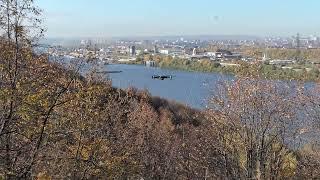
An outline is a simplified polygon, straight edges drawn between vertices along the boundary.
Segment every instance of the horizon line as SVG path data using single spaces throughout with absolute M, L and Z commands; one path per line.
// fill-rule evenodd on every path
M 178 37 L 182 38 L 195 37 L 207 37 L 205 36 L 212 37 L 242 37 L 259 38 L 257 39 L 265 38 L 276 37 L 287 38 L 296 36 L 296 34 L 288 35 L 260 35 L 240 34 L 191 34 L 181 35 L 174 34 L 170 35 L 129 35 L 109 36 L 52 36 L 46 35 L 45 34 L 44 39 L 94 39 L 98 38 L 105 39 L 112 39 L 131 38 L 163 38 L 170 37 L 168 38 Z M 300 35 L 307 36 L 311 36 L 316 34 L 310 34 L 299 33 Z

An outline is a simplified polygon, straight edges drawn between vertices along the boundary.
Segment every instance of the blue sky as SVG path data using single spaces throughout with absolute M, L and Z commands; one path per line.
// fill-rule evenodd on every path
M 320 35 L 320 0 L 37 0 L 38 6 L 44 10 L 44 19 L 48 37 L 106 37 L 129 36 L 155 36 L 178 35 L 231 35 L 288 36 L 293 35 L 299 32 L 306 35 L 313 34 Z

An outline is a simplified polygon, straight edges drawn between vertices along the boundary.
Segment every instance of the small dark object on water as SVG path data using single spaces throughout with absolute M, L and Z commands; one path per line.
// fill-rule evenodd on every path
M 154 75 L 153 74 L 152 79 L 160 79 L 161 80 L 168 79 L 172 80 L 173 75 L 172 77 L 172 75 L 164 76 Z

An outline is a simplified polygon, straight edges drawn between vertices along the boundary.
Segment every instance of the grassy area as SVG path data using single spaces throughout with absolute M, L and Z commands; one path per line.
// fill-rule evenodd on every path
M 260 69 L 259 69 L 262 76 L 269 79 L 278 79 L 295 80 L 314 81 L 315 81 L 319 80 L 320 76 L 319 69 L 318 69 L 314 67 L 309 67 L 305 66 L 305 67 L 300 66 L 296 67 L 293 67 L 293 69 L 285 69 L 279 68 L 275 66 L 271 65 L 261 65 Z M 312 70 L 308 71 L 304 68 L 312 68 L 310 69 Z
M 249 76 L 254 72 L 259 76 L 268 79 L 298 80 L 309 81 L 315 81 L 319 80 L 320 76 L 319 69 L 314 66 L 310 64 L 302 65 L 293 65 L 291 69 L 285 69 L 272 65 L 265 64 L 253 65 L 244 62 L 240 62 L 241 66 L 240 67 L 230 66 L 221 66 L 220 63 L 209 60 L 195 61 L 184 59 L 156 56 L 154 58 L 159 67 L 164 68 L 182 70 L 186 71 L 199 72 L 204 72 L 211 73 L 209 72 L 224 73 L 229 74 Z M 138 57 L 137 61 L 129 62 L 124 63 L 126 64 L 144 64 L 145 57 Z M 308 72 L 305 68 L 309 68 Z
M 158 63 L 160 68 L 169 68 L 183 70 L 187 71 L 200 72 L 214 72 L 221 73 L 234 74 L 236 71 L 237 70 L 233 67 L 224 67 L 220 65 L 220 63 L 215 62 L 208 60 L 198 61 L 194 61 L 179 59 L 174 59 L 171 61 L 162 61 Z

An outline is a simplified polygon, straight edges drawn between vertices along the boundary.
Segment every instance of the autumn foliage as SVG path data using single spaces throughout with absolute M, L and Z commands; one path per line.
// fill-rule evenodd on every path
M 316 85 L 311 92 L 298 82 L 294 87 L 289 84 L 270 81 L 261 78 L 252 71 L 244 77 L 240 76 L 233 82 L 223 82 L 216 90 L 216 94 L 211 100 L 211 107 L 206 110 L 195 110 L 180 104 L 152 96 L 147 92 L 134 89 L 121 90 L 112 87 L 112 82 L 101 78 L 94 73 L 84 76 L 78 72 L 78 68 L 68 69 L 48 60 L 48 55 L 35 55 L 33 43 L 18 20 L 17 6 L 22 2 L 27 3 L 27 9 L 21 9 L 20 15 L 25 16 L 29 13 L 38 15 L 38 11 L 32 7 L 33 1 L 28 0 L 16 1 L 1 0 L 1 5 L 6 8 L 3 20 L 8 20 L 3 22 L 1 27 L 5 34 L 0 39 L 0 179 L 313 179 L 320 178 L 319 171 L 320 160 L 318 143 L 311 141 L 296 142 L 303 135 L 319 130 L 319 89 Z M 312 120 L 310 126 L 305 126 L 306 118 Z M 312 137 L 319 138 L 316 132 Z

